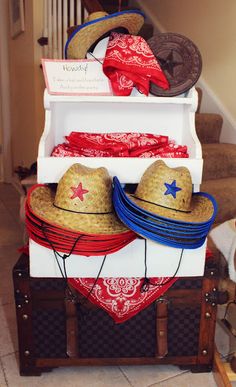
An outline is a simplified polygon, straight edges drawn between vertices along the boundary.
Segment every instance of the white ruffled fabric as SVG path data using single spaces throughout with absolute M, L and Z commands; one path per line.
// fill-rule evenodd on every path
M 236 219 L 234 218 L 223 223 L 213 229 L 209 234 L 218 249 L 224 256 L 228 264 L 229 275 L 230 279 L 236 283 L 236 269 L 235 271 L 236 265 Z

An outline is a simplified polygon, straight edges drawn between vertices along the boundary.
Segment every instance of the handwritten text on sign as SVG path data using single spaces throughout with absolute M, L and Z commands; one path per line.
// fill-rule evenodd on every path
M 46 84 L 49 94 L 74 95 L 110 95 L 112 94 L 109 81 L 102 71 L 102 64 L 99 62 L 92 59 L 84 60 L 56 60 L 42 59 L 43 71 Z

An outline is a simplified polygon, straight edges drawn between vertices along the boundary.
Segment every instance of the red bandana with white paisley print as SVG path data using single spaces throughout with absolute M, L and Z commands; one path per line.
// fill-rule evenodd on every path
M 140 36 L 127 35 L 113 32 L 110 36 L 103 65 L 103 72 L 110 80 L 113 91 L 115 95 L 127 96 L 131 94 L 133 87 L 137 87 L 141 94 L 149 95 L 150 81 L 155 84 L 164 89 L 169 89 L 169 84 L 156 58 L 146 41 Z

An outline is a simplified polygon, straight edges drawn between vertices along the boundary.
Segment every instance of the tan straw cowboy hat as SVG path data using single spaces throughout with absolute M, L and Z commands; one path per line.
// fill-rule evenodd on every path
M 84 24 L 77 26 L 69 37 L 66 43 L 65 48 L 65 57 L 68 59 L 82 59 L 86 57 L 86 54 L 92 45 L 100 39 L 106 36 L 106 34 L 112 31 L 112 30 L 121 29 L 132 35 L 137 35 L 142 26 L 144 22 L 144 14 L 139 10 L 127 10 L 108 15 L 106 12 L 95 12 L 89 15 Z
M 193 194 L 192 191 L 192 182 L 189 170 L 185 167 L 169 168 L 162 160 L 158 160 L 149 166 L 143 175 L 134 195 L 130 195 L 130 199 L 135 202 L 136 205 L 150 212 L 166 218 L 182 222 L 201 223 L 211 221 L 216 212 L 216 203 L 213 197 L 207 193 L 201 192 Z
M 106 168 L 89 168 L 78 163 L 72 165 L 62 177 L 59 182 L 55 193 L 47 185 L 37 185 L 30 191 L 27 202 L 33 214 L 44 221 L 63 228 L 82 233 L 91 234 L 117 234 L 129 231 L 127 227 L 120 222 L 114 212 L 112 204 L 112 181 Z

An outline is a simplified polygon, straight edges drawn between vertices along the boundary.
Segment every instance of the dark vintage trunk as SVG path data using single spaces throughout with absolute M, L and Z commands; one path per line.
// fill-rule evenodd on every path
M 14 268 L 13 273 L 17 319 L 21 375 L 39 375 L 43 372 L 59 366 L 86 365 L 172 364 L 191 369 L 193 372 L 210 371 L 212 367 L 217 303 L 221 302 L 221 296 L 217 290 L 218 280 L 218 267 L 216 262 L 211 258 L 207 260 L 204 277 L 181 278 L 158 300 L 124 323 L 116 324 L 110 316 L 103 310 L 95 306 L 81 296 L 74 298 L 68 288 L 64 279 L 34 278 L 29 278 L 29 261 L 27 256 L 22 255 Z

